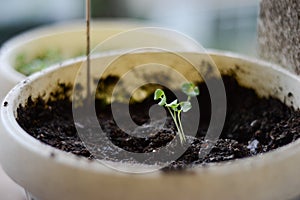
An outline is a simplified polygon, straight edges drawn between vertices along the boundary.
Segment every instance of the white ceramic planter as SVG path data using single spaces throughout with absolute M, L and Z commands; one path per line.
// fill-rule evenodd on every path
M 40 27 L 23 33 L 11 39 L 4 43 L 0 50 L 0 67 L 1 71 L 0 76 L 0 98 L 1 100 L 14 85 L 25 78 L 24 75 L 15 70 L 16 57 L 21 53 L 25 53 L 28 58 L 33 58 L 38 54 L 47 50 L 59 50 L 61 53 L 64 60 L 75 56 L 79 56 L 80 52 L 85 52 L 86 46 L 85 37 L 86 33 L 84 21 L 70 21 L 72 22 L 59 23 Z M 91 24 L 91 47 L 94 47 L 101 42 L 110 37 L 127 30 L 151 25 L 140 21 L 116 19 L 118 20 L 109 20 L 93 21 Z M 100 49 L 103 50 L 113 50 L 126 48 L 131 41 L 129 37 L 128 40 L 111 46 L 107 46 L 106 49 Z M 149 33 L 153 39 L 154 40 L 160 43 L 168 43 L 165 37 L 162 38 L 159 34 Z M 147 35 L 148 33 L 143 33 L 140 37 Z M 130 38 L 133 40 L 136 38 Z
M 138 175 L 122 173 L 109 168 L 96 161 L 89 161 L 84 158 L 80 158 L 41 143 L 26 133 L 18 124 L 15 119 L 18 105 L 23 104 L 30 95 L 34 97 L 40 94 L 49 93 L 56 85 L 58 80 L 69 82 L 73 82 L 81 61 L 66 62 L 61 66 L 57 66 L 29 77 L 26 81 L 18 84 L 5 98 L 6 106 L 2 102 L 1 113 L 1 120 L 0 161 L 7 174 L 20 185 L 40 200 L 46 200 L 61 199 L 66 200 L 127 199 L 133 200 L 144 199 L 148 200 L 159 199 L 181 200 L 208 199 L 224 199 L 228 200 L 237 199 L 276 200 L 291 199 L 299 195 L 300 183 L 298 179 L 300 159 L 300 140 L 271 152 L 259 156 L 193 169 L 191 173 L 177 174 L 165 174 L 159 171 L 151 173 Z M 235 71 L 237 79 L 242 85 L 253 88 L 262 96 L 274 96 L 296 108 L 300 107 L 300 78 L 276 66 L 257 60 L 229 53 L 212 52 L 210 55 L 223 74 Z M 130 66 L 146 62 L 150 59 L 156 59 L 166 64 L 171 64 L 175 68 L 182 68 L 182 63 L 176 60 L 168 60 L 165 53 L 146 52 L 138 54 L 129 54 L 117 64 L 122 64 L 122 69 L 130 68 Z M 203 58 L 199 53 L 184 53 L 185 57 L 201 63 Z M 92 60 L 99 67 L 110 57 L 103 55 Z M 288 93 L 292 93 L 294 97 L 289 97 Z M 54 152 L 55 156 L 51 156 Z

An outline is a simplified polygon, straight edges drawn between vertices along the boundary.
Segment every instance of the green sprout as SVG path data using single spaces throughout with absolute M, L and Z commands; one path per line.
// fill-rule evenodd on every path
M 159 100 L 158 105 L 166 107 L 170 114 L 173 119 L 174 122 L 177 129 L 177 132 L 180 138 L 181 144 L 186 141 L 186 138 L 183 129 L 181 121 L 181 113 L 189 111 L 192 107 L 192 105 L 190 101 L 191 97 L 195 97 L 195 96 L 199 95 L 199 88 L 192 83 L 188 82 L 189 83 L 184 83 L 181 88 L 182 92 L 186 94 L 188 96 L 186 101 L 178 102 L 178 100 L 177 99 L 171 102 L 172 103 L 167 103 L 167 98 L 163 90 L 161 89 L 156 89 L 155 93 L 154 94 L 154 100 Z

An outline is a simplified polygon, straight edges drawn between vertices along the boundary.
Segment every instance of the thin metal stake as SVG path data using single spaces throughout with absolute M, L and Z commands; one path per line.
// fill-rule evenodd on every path
M 90 0 L 86 0 L 86 48 L 87 66 L 87 96 L 87 100 L 90 104 L 91 93 L 90 84 L 90 16 L 91 18 L 90 11 Z

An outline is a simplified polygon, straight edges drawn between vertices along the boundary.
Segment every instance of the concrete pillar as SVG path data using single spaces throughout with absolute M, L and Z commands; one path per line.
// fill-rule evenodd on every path
M 260 5 L 260 12 L 258 26 L 258 32 L 259 54 L 262 58 L 267 60 L 281 65 L 291 71 L 296 73 L 300 76 L 300 0 L 261 0 Z

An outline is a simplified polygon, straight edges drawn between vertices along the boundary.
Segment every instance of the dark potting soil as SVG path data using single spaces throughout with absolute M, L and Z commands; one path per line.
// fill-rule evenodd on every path
M 210 121 L 210 110 L 211 104 L 208 91 L 206 85 L 202 83 L 199 85 L 200 93 L 198 99 L 200 110 L 200 120 L 198 130 L 195 137 L 187 136 L 191 144 L 187 149 L 184 154 L 164 168 L 165 171 L 184 169 L 196 165 L 200 165 L 243 158 L 267 152 L 292 142 L 299 138 L 300 130 L 300 112 L 296 111 L 282 103 L 278 100 L 273 98 L 259 98 L 253 90 L 239 86 L 235 79 L 230 76 L 223 76 L 227 97 L 227 112 L 225 124 L 220 137 L 207 155 L 199 158 L 199 151 L 212 144 L 204 138 Z M 17 120 L 21 127 L 35 138 L 47 144 L 64 151 L 70 152 L 79 156 L 87 157 L 91 159 L 95 158 L 85 147 L 79 137 L 76 130 L 72 113 L 72 105 L 68 97 L 58 93 L 53 95 L 57 99 L 46 102 L 40 98 L 33 100 L 30 97 L 25 107 L 19 106 Z M 127 151 L 139 153 L 154 152 L 160 148 L 165 146 L 175 138 L 176 130 L 171 117 L 167 117 L 164 127 L 160 129 L 153 129 L 145 138 L 137 137 L 127 134 L 118 127 L 112 116 L 111 105 L 101 106 L 96 100 L 97 116 L 102 129 L 111 142 L 117 146 Z M 131 117 L 136 123 L 140 125 L 149 123 L 149 108 L 154 104 L 158 104 L 153 99 L 153 95 L 142 102 L 130 105 L 130 111 Z M 66 93 L 72 87 L 65 85 L 61 85 L 60 93 Z M 174 97 L 173 93 L 167 91 L 167 97 Z M 94 129 L 85 127 L 87 134 Z

